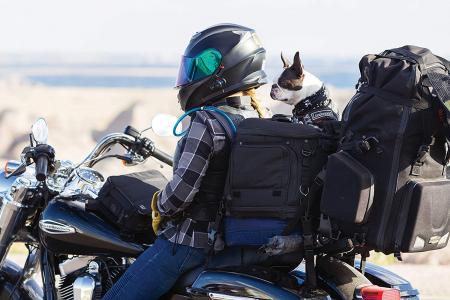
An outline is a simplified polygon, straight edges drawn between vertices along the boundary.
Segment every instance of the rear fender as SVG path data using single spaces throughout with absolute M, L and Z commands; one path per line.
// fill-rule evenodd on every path
M 410 282 L 396 274 L 380 266 L 370 263 L 366 263 L 365 274 L 368 279 L 374 284 L 384 287 L 393 288 L 399 289 L 402 299 L 408 299 L 413 300 L 418 299 L 419 292 L 417 289 L 413 288 Z M 358 269 L 361 262 L 356 260 L 355 265 Z

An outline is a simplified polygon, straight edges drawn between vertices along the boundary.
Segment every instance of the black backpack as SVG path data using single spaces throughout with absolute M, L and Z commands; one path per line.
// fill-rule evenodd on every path
M 261 245 L 267 243 L 269 238 L 275 235 L 287 234 L 299 230 L 299 223 L 305 199 L 313 180 L 326 164 L 328 155 L 336 151 L 338 136 L 334 134 L 309 125 L 280 121 L 276 119 L 260 119 L 250 118 L 242 121 L 237 128 L 237 132 L 233 139 L 227 178 L 224 193 L 224 204 L 225 211 L 224 230 L 226 244 L 230 246 L 245 245 Z M 229 127 L 220 115 L 215 115 L 225 129 Z
M 445 172 L 449 158 L 447 110 L 444 105 L 450 98 L 449 62 L 433 54 L 428 49 L 412 46 L 405 46 L 400 48 L 388 50 L 376 55 L 365 55 L 359 63 L 361 75 L 357 91 L 345 109 L 343 119 L 345 123 L 339 150 L 329 158 L 321 202 L 321 212 L 332 220 L 334 237 L 347 237 L 368 248 L 390 253 L 403 252 L 418 252 L 443 248 L 448 244 L 450 228 L 450 181 L 446 179 Z

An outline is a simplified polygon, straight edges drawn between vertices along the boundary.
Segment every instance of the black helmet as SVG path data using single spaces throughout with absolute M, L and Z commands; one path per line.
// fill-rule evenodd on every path
M 254 30 L 236 24 L 221 24 L 209 28 L 195 34 L 191 39 L 181 60 L 176 86 L 179 90 L 178 97 L 182 109 L 186 110 L 196 107 L 211 104 L 237 92 L 259 87 L 267 82 L 267 77 L 263 69 L 265 60 L 265 50 L 262 46 Z

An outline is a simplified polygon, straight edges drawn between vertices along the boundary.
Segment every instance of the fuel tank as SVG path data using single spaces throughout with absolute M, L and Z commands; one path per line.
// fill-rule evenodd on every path
M 43 212 L 39 225 L 41 242 L 52 252 L 60 254 L 87 255 L 102 255 L 130 257 L 136 257 L 145 249 L 137 243 L 128 242 L 121 239 L 118 231 L 110 225 L 94 214 L 69 205 L 64 200 L 52 200 Z

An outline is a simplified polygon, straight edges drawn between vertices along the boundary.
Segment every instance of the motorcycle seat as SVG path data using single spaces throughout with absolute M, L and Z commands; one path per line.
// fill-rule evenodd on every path
M 206 265 L 202 265 L 190 270 L 182 275 L 177 281 L 174 286 L 173 291 L 184 294 L 186 292 L 186 288 L 191 286 L 202 272 L 208 269 L 232 270 L 237 271 L 247 269 L 244 267 L 253 266 L 257 266 L 275 268 L 281 268 L 288 271 L 292 270 L 298 266 L 303 259 L 303 252 L 301 251 L 281 255 L 269 256 L 258 251 L 258 248 L 252 248 L 232 247 L 226 249 L 211 257 L 210 262 Z

